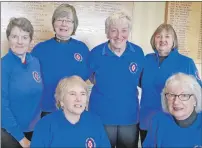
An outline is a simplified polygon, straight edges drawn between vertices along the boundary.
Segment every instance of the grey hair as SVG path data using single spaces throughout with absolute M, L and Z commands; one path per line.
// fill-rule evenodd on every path
M 190 75 L 182 73 L 179 73 L 175 74 L 168 78 L 165 84 L 165 88 L 164 86 L 162 93 L 161 94 L 161 102 L 163 111 L 169 113 L 168 108 L 168 104 L 166 100 L 168 100 L 165 97 L 166 89 L 168 86 L 173 84 L 174 83 L 178 83 L 185 84 L 182 86 L 187 87 L 191 90 L 191 91 L 194 96 L 194 97 L 196 101 L 195 111 L 198 113 L 202 111 L 202 91 L 201 87 L 194 76 L 192 75 Z
M 129 15 L 128 15 L 124 12 L 116 12 L 114 13 L 107 18 L 105 22 L 105 32 L 107 35 L 109 31 L 110 25 L 114 24 L 118 21 L 119 21 L 124 18 L 128 21 L 129 28 L 131 31 L 132 25 L 132 21 Z
M 66 77 L 60 80 L 56 88 L 55 95 L 54 94 L 56 101 L 56 106 L 58 109 L 61 108 L 60 100 L 61 102 L 64 98 L 69 88 L 70 88 L 75 85 L 79 85 L 79 86 L 83 87 L 87 94 L 88 97 L 88 87 L 86 83 L 81 77 L 74 75 L 75 76 L 67 77 Z
M 74 26 L 73 31 L 71 35 L 75 35 L 76 30 L 78 26 L 78 22 L 79 24 L 77 14 L 75 9 L 74 6 L 67 4 L 62 4 L 56 8 L 53 14 L 52 19 L 52 25 L 55 32 L 54 25 L 54 23 L 57 18 L 62 17 L 68 16 L 68 15 L 71 11 L 73 16 Z
M 31 40 L 33 39 L 34 29 L 31 23 L 27 18 L 21 17 L 17 18 L 13 17 L 14 18 L 11 18 L 6 30 L 7 39 L 9 39 L 9 38 L 11 31 L 15 26 L 18 27 L 24 31 L 29 33 L 30 40 Z

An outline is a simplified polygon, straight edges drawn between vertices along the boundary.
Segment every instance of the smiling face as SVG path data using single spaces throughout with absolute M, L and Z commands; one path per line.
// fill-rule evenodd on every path
M 73 32 L 74 28 L 74 24 L 73 15 L 71 11 L 67 12 L 65 12 L 55 19 L 54 24 L 53 24 L 56 35 L 59 39 L 65 40 L 69 39 Z
M 75 85 L 72 86 L 68 88 L 67 92 L 63 99 L 63 100 L 60 101 L 61 106 L 62 106 L 64 111 L 66 114 L 81 115 L 81 114 L 85 109 L 87 101 L 87 93 L 85 89 L 80 85 L 75 84 Z
M 178 120 L 184 120 L 188 118 L 191 114 L 195 108 L 194 106 L 196 105 L 196 101 L 194 97 L 194 95 L 192 95 L 189 100 L 185 101 L 182 101 L 177 97 L 173 99 L 167 99 L 168 109 L 169 112 Z M 184 94 L 191 94 L 193 93 L 189 91 L 192 90 L 188 87 L 185 86 L 187 85 L 176 83 L 172 83 L 168 85 L 166 89 L 166 93 L 175 94 L 175 95 Z
M 24 31 L 20 28 L 16 26 L 15 25 L 12 29 L 10 34 L 8 38 L 9 46 L 13 52 L 17 55 L 21 56 L 25 55 L 28 50 L 30 46 L 30 43 L 31 41 L 29 32 L 26 32 Z
M 121 49 L 125 49 L 126 47 L 126 43 L 128 39 L 130 31 L 129 28 L 129 24 L 127 19 L 125 18 L 121 18 L 121 19 L 116 21 L 112 24 L 109 27 L 107 34 L 107 38 L 108 38 L 110 42 L 110 47 L 113 49 L 111 50 Z
M 155 45 L 156 49 L 158 52 L 160 56 L 167 56 L 170 52 L 172 49 L 174 41 L 173 35 L 169 32 L 164 29 L 163 30 L 155 35 Z

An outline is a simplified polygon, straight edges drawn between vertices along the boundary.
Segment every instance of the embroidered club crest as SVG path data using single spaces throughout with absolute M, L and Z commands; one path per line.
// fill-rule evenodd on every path
M 82 61 L 82 57 L 81 54 L 77 53 L 75 53 L 74 56 L 75 60 L 79 61 L 80 63 Z
M 129 69 L 131 73 L 133 73 L 137 72 L 137 64 L 133 62 L 129 65 Z
M 96 148 L 96 144 L 93 138 L 88 138 L 87 137 L 86 142 L 85 146 L 86 144 L 86 148 Z
M 39 73 L 35 71 L 32 72 L 32 73 L 34 80 L 38 83 L 42 82 L 41 81 L 41 78 Z

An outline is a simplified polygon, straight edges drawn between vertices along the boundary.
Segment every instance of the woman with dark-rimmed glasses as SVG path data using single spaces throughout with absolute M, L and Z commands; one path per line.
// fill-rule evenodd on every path
M 159 113 L 154 116 L 150 125 L 147 136 L 143 144 L 143 147 L 191 147 L 195 148 L 202 147 L 202 112 L 201 114 L 202 107 L 202 103 L 201 88 L 199 84 L 193 76 L 181 73 L 177 73 L 169 78 L 166 83 L 161 95 L 161 100 L 162 106 L 164 113 Z

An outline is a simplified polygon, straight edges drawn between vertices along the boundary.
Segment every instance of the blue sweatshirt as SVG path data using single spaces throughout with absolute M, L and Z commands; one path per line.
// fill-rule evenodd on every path
M 188 126 L 190 127 L 183 128 L 177 125 L 172 116 L 168 114 L 162 113 L 158 113 L 153 117 L 152 121 L 151 126 L 148 131 L 147 136 L 143 144 L 143 148 L 161 147 L 170 148 L 201 148 L 202 146 L 202 113 L 197 113 L 197 118 L 192 125 Z
M 101 122 L 98 117 L 94 115 L 89 112 L 85 111 L 81 114 L 80 120 L 75 124 L 70 123 L 66 118 L 62 110 L 58 110 L 58 111 L 52 113 L 46 116 L 40 121 L 39 122 L 36 127 L 33 135 L 31 144 L 31 148 L 42 147 L 55 147 L 83 148 L 85 147 L 90 148 L 101 147 L 105 148 L 109 148 L 111 147 L 103 126 Z
M 106 42 L 100 45 L 99 45 L 92 50 L 90 54 L 88 64 L 89 64 L 90 72 L 94 73 L 96 82 L 92 89 L 89 105 L 89 111 L 90 111 L 96 114 L 100 117 L 104 124 L 109 125 L 127 125 L 134 124 L 138 123 L 139 107 L 137 88 L 144 61 L 144 55 L 142 49 L 138 46 L 132 43 L 128 42 L 125 50 L 123 54 L 119 57 L 112 52 L 108 47 L 108 42 Z
M 2 128 L 5 128 L 7 132 L 11 134 L 16 140 L 20 141 L 24 136 L 23 132 L 28 132 L 33 131 L 35 125 L 40 118 L 41 110 L 41 105 L 40 103 L 42 95 L 42 82 L 40 74 L 40 66 L 38 60 L 30 55 L 28 52 L 26 55 L 26 64 L 22 63 L 20 58 L 15 55 L 10 49 L 9 52 L 1 59 L 2 71 L 2 78 L 1 76 L 2 84 L 1 90 L 2 106 Z
M 70 38 L 68 42 L 62 43 L 63 42 L 58 42 L 53 38 L 52 38 L 48 40 L 40 43 L 35 46 L 32 51 L 32 54 L 39 59 L 42 71 L 42 76 L 44 85 L 44 89 L 42 101 L 42 111 L 47 112 L 52 112 L 56 110 L 54 95 L 56 87 L 58 83 L 62 78 L 74 75 L 77 75 L 86 80 L 88 79 L 89 75 L 88 69 L 86 65 L 86 59 L 89 53 L 89 51 L 87 47 L 83 42 Z
M 146 55 L 145 61 L 145 65 L 141 81 L 142 93 L 140 105 L 140 128 L 144 130 L 148 130 L 148 124 L 154 114 L 160 111 L 161 112 L 162 111 L 161 102 L 161 93 L 167 79 L 172 75 L 176 73 L 181 72 L 186 74 L 190 74 L 196 77 L 197 80 L 202 87 L 202 83 L 197 73 L 198 73 L 197 69 L 192 59 L 183 55 L 179 54 L 177 49 L 174 49 L 164 61 L 160 64 L 159 62 L 159 58 L 157 53 L 153 53 Z

